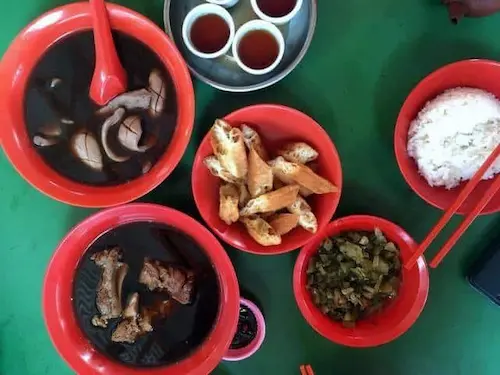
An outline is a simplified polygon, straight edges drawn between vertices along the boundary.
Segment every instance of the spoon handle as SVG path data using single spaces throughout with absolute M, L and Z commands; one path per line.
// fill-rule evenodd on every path
M 116 52 L 106 7 L 104 0 L 90 0 L 90 4 L 92 15 L 94 30 L 94 39 L 96 58 L 96 66 L 96 70 L 109 72 L 113 71 L 115 67 L 120 66 L 120 62 Z

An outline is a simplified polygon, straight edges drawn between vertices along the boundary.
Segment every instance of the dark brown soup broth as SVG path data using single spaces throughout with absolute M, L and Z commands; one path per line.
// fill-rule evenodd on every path
M 131 156 L 127 161 L 118 163 L 107 158 L 100 141 L 100 133 L 102 124 L 109 115 L 97 115 L 96 110 L 100 108 L 89 98 L 89 90 L 95 63 L 93 36 L 92 32 L 86 31 L 71 35 L 52 46 L 36 65 L 28 82 L 25 95 L 25 117 L 29 138 L 33 139 L 46 125 L 60 122 L 61 118 L 71 119 L 75 124 L 62 124 L 62 134 L 58 143 L 48 147 L 38 147 L 34 146 L 48 165 L 63 176 L 80 183 L 101 186 L 121 184 L 143 175 L 143 166 L 149 162 L 154 165 L 164 153 L 172 138 L 177 119 L 176 93 L 168 73 L 157 56 L 145 45 L 134 38 L 119 32 L 114 32 L 114 39 L 120 59 L 128 75 L 128 91 L 147 88 L 149 74 L 155 68 L 159 70 L 167 87 L 165 109 L 159 116 L 154 118 L 145 111 L 127 111 L 127 116 L 137 114 L 141 118 L 144 138 L 153 137 L 157 140 L 155 145 L 144 153 L 131 152 L 124 149 L 118 150 L 121 154 Z M 70 152 L 70 140 L 74 134 L 83 129 L 92 133 L 100 145 L 104 165 L 102 170 L 94 170 L 83 163 Z M 51 87 L 54 77 L 60 80 L 56 87 Z M 114 126 L 116 136 L 118 126 Z
M 275 37 L 267 31 L 263 30 L 256 30 L 248 32 L 246 35 L 245 34 L 239 43 L 238 47 L 238 51 L 241 61 L 250 68 L 258 70 L 267 68 L 275 62 L 279 53 L 279 44 Z
M 191 28 L 191 32 L 190 37 L 191 41 L 197 50 L 203 53 L 214 53 L 221 50 L 226 44 L 229 38 L 230 32 L 229 26 L 223 18 L 214 14 L 208 14 L 195 20 Z
M 202 344 L 213 329 L 219 310 L 219 286 L 217 276 L 210 260 L 203 250 L 189 237 L 166 225 L 148 222 L 140 222 L 120 226 L 99 237 L 85 252 L 76 271 L 73 288 L 73 301 L 77 320 L 82 330 L 89 340 L 99 351 L 117 361 L 132 366 L 160 366 L 172 364 L 189 356 Z M 154 331 L 141 337 L 133 344 L 124 344 L 111 342 L 111 334 L 121 319 L 111 319 L 106 329 L 93 326 L 90 319 L 98 313 L 96 305 L 96 290 L 100 279 L 101 271 L 90 258 L 95 253 L 117 245 L 122 251 L 123 256 L 122 261 L 130 266 L 123 285 L 122 302 L 125 307 L 128 295 L 139 291 L 141 306 L 151 306 L 167 298 L 168 294 L 148 291 L 146 287 L 138 282 L 139 276 L 145 257 L 189 268 L 195 272 L 196 282 L 196 290 L 193 302 L 188 305 L 175 304 L 169 316 L 153 322 Z

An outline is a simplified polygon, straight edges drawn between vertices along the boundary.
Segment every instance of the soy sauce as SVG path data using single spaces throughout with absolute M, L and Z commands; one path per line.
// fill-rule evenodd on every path
M 104 167 L 100 170 L 91 169 L 71 152 L 70 141 L 76 132 L 84 130 L 91 133 L 100 143 L 100 135 L 102 124 L 108 116 L 95 114 L 99 108 L 89 97 L 89 89 L 95 65 L 95 59 L 93 34 L 90 30 L 69 35 L 52 46 L 39 60 L 30 75 L 24 97 L 24 112 L 27 131 L 31 141 L 45 126 L 59 122 L 63 118 L 72 120 L 73 124 L 62 124 L 62 132 L 56 144 L 49 147 L 41 147 L 33 146 L 45 163 L 62 176 L 82 184 L 97 186 L 110 186 L 124 183 L 143 175 L 145 163 L 154 165 L 164 153 L 170 142 L 174 132 L 177 120 L 177 108 L 175 88 L 168 73 L 160 59 L 150 48 L 138 40 L 121 32 L 114 32 L 113 36 L 120 60 L 128 75 L 127 92 L 148 87 L 148 80 L 151 70 L 156 69 L 160 71 L 167 88 L 166 102 L 163 112 L 156 117 L 150 116 L 147 111 L 127 112 L 127 115 L 140 115 L 144 137 L 153 136 L 156 140 L 155 145 L 144 153 L 129 153 L 123 149 L 117 149 L 130 157 L 126 162 L 114 162 L 106 157 L 100 144 Z M 118 132 L 118 126 L 114 126 L 113 132 Z
M 214 14 L 208 14 L 195 20 L 191 28 L 190 39 L 196 49 L 200 52 L 210 54 L 221 50 L 226 44 L 229 38 L 230 32 L 229 26 L 223 18 Z
M 230 349 L 240 349 L 245 347 L 249 345 L 255 338 L 257 333 L 258 327 L 257 321 L 255 316 L 251 310 L 247 307 L 243 305 L 240 305 L 239 319 L 236 333 L 234 337 L 230 346 Z
M 130 366 L 150 367 L 163 366 L 178 362 L 189 356 L 201 346 L 212 331 L 219 312 L 220 299 L 218 278 L 209 257 L 193 239 L 173 228 L 162 224 L 147 222 L 138 222 L 120 226 L 104 234 L 93 242 L 83 256 L 76 271 L 73 286 L 73 305 L 77 321 L 82 331 L 96 349 L 114 360 Z M 175 302 L 167 317 L 153 321 L 154 330 L 137 339 L 134 344 L 112 343 L 111 336 L 120 319 L 110 319 L 107 328 L 94 327 L 91 322 L 92 317 L 98 313 L 96 305 L 96 290 L 100 279 L 101 271 L 90 258 L 95 253 L 117 245 L 123 253 L 121 261 L 130 266 L 122 287 L 122 305 L 126 305 L 127 297 L 138 291 L 140 306 L 150 307 L 159 305 L 161 301 L 168 299 L 168 294 L 159 292 L 151 292 L 138 281 L 145 257 L 155 260 L 188 268 L 195 273 L 195 295 L 192 304 L 184 305 Z
M 255 30 L 247 33 L 241 40 L 238 46 L 238 51 L 241 61 L 248 67 L 252 69 L 259 70 L 264 69 L 272 65 L 277 58 L 279 53 L 279 46 L 277 41 L 273 35 L 267 31 L 263 30 Z
M 276 18 L 285 16 L 291 12 L 294 8 L 296 4 L 296 0 L 257 0 L 257 4 L 260 10 L 268 16 Z

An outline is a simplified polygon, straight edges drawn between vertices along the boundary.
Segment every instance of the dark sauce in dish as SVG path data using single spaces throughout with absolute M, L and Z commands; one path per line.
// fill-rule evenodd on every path
M 226 44 L 229 38 L 230 32 L 229 26 L 223 18 L 214 14 L 207 14 L 209 15 L 202 16 L 195 20 L 191 28 L 190 39 L 196 49 L 200 52 L 210 54 L 221 50 Z
M 265 14 L 271 17 L 277 18 L 285 16 L 291 12 L 292 12 L 296 4 L 297 0 L 257 0 L 257 4 L 260 10 Z
M 275 62 L 279 53 L 279 44 L 273 35 L 267 31 L 263 30 L 255 30 L 247 33 L 240 41 L 238 47 L 238 53 L 241 60 L 246 66 L 252 69 L 259 70 L 267 68 Z
M 210 260 L 203 250 L 191 238 L 168 226 L 149 222 L 140 222 L 120 226 L 102 235 L 85 252 L 76 271 L 73 288 L 73 303 L 78 324 L 93 346 L 102 353 L 113 359 L 126 365 L 148 367 L 168 365 L 182 360 L 194 352 L 206 339 L 213 329 L 218 315 L 220 302 L 218 278 Z M 195 273 L 196 290 L 193 302 L 187 305 L 175 303 L 169 315 L 165 318 L 153 321 L 154 330 L 137 339 L 134 344 L 112 343 L 111 336 L 121 318 L 110 320 L 107 328 L 94 327 L 91 322 L 92 317 L 98 313 L 96 305 L 96 292 L 102 270 L 90 259 L 93 254 L 117 245 L 122 251 L 123 256 L 121 261 L 129 265 L 129 270 L 124 281 L 122 291 L 122 305 L 126 305 L 128 296 L 135 292 L 140 292 L 140 306 L 157 306 L 161 300 L 168 299 L 168 294 L 159 292 L 151 292 L 142 284 L 138 282 L 145 257 L 188 268 Z
M 257 333 L 258 327 L 257 321 L 255 316 L 249 308 L 244 305 L 240 305 L 239 319 L 238 324 L 237 331 L 230 346 L 230 349 L 240 349 L 245 347 L 249 345 L 255 338 Z
M 161 61 L 146 45 L 132 37 L 119 32 L 114 32 L 114 39 L 120 59 L 128 75 L 128 92 L 148 87 L 148 79 L 152 69 L 157 69 L 161 74 L 166 87 L 166 96 L 165 109 L 155 118 L 145 110 L 127 111 L 127 115 L 139 115 L 143 130 L 143 139 L 155 139 L 155 145 L 145 152 L 131 152 L 114 144 L 110 144 L 117 153 L 130 157 L 126 162 L 115 162 L 107 157 L 100 141 L 101 124 L 111 115 L 99 115 L 95 113 L 99 108 L 89 97 L 89 90 L 95 63 L 93 37 L 91 30 L 72 34 L 52 46 L 39 61 L 31 74 L 26 88 L 24 108 L 27 129 L 30 139 L 34 139 L 47 125 L 60 124 L 61 133 L 56 144 L 44 147 L 33 146 L 48 165 L 62 176 L 79 183 L 98 186 L 107 186 L 120 184 L 141 176 L 145 171 L 145 165 L 153 166 L 164 153 L 170 142 L 174 132 L 177 119 L 176 93 L 168 73 Z M 103 159 L 103 166 L 101 170 L 95 170 L 86 165 L 70 151 L 70 141 L 75 134 L 84 129 L 97 139 Z M 114 126 L 109 133 L 109 139 L 117 138 L 118 126 Z M 61 119 L 70 120 L 72 124 L 61 123 Z

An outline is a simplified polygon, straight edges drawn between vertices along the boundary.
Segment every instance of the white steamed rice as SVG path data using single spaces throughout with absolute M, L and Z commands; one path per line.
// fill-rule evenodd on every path
M 408 142 L 408 154 L 416 161 L 419 171 L 431 186 L 443 186 L 450 189 L 458 185 L 462 181 L 471 179 L 486 159 L 500 142 L 500 101 L 493 95 L 483 90 L 472 88 L 455 88 L 444 92 L 433 100 L 427 103 L 410 126 Z M 500 171 L 500 157 L 482 178 L 487 180 Z

